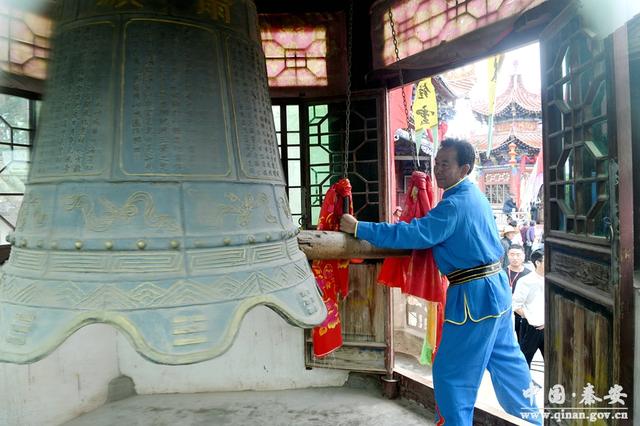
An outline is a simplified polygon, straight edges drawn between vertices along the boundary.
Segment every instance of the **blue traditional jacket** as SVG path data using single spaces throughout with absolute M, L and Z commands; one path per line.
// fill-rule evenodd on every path
M 396 224 L 365 222 L 358 222 L 355 235 L 357 239 L 365 239 L 377 247 L 403 249 L 423 249 L 432 248 L 435 261 L 441 273 L 446 274 L 462 269 L 467 269 L 499 261 L 504 254 L 493 213 L 487 199 L 474 184 L 466 178 L 444 191 L 443 198 L 425 217 L 414 219 L 409 223 L 401 222 Z M 450 286 L 447 292 L 445 311 L 445 321 L 456 324 L 464 324 L 468 319 L 475 322 L 500 316 L 511 308 L 511 292 L 506 274 L 502 271 L 498 274 L 473 280 L 460 285 Z

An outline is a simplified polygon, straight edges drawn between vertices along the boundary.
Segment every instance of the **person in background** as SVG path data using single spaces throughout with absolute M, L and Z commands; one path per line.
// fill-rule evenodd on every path
M 437 424 L 471 426 L 478 389 L 485 371 L 489 371 L 499 403 L 507 412 L 536 424 L 541 424 L 541 418 L 526 418 L 531 412 L 538 412 L 535 401 L 525 397 L 523 391 L 531 386 L 531 375 L 515 337 L 512 332 L 511 293 L 505 272 L 500 268 L 500 259 L 504 252 L 499 240 L 497 227 L 488 200 L 468 177 L 475 164 L 475 150 L 469 142 L 455 139 L 444 139 L 436 155 L 434 171 L 438 186 L 444 190 L 442 199 L 426 216 L 397 224 L 364 222 L 350 215 L 342 215 L 341 230 L 378 247 L 421 250 L 431 248 L 438 268 L 449 280 L 441 342 L 433 364 L 433 378 L 436 406 Z
M 525 261 L 530 261 L 530 257 L 532 252 L 533 243 L 535 242 L 536 236 L 535 222 L 533 220 L 529 222 L 523 237 L 523 241 L 525 253 Z
M 520 226 L 516 219 L 512 219 L 508 221 L 508 225 L 514 228 L 516 232 L 515 231 L 514 237 L 511 241 L 512 244 L 518 244 L 522 246 L 523 242 L 520 236 L 520 231 L 519 233 Z
M 503 230 L 503 236 L 500 241 L 502 245 L 503 249 L 503 255 L 501 259 L 501 265 L 504 270 L 509 264 L 509 260 L 507 255 L 509 248 L 512 244 L 517 232 L 515 228 L 511 225 L 507 225 Z
M 518 281 L 531 272 L 531 271 L 524 266 L 524 259 L 525 253 L 523 247 L 516 244 L 514 244 L 509 247 L 507 255 L 509 262 L 507 268 L 505 268 L 512 293 L 515 291 Z M 514 324 L 514 329 L 519 343 L 520 341 L 521 316 L 518 313 L 514 312 L 515 323 Z
M 403 210 L 402 207 L 398 206 L 397 205 L 393 213 L 392 219 L 392 223 L 398 223 L 400 220 L 400 218 L 402 215 Z
M 534 266 L 534 271 L 520 280 L 513 295 L 513 311 L 522 317 L 520 331 L 520 347 L 529 367 L 536 351 L 540 350 L 544 357 L 544 319 L 545 315 L 544 308 L 545 291 L 544 278 L 544 252 L 537 250 L 531 253 L 531 260 Z
M 537 200 L 532 202 L 531 203 L 530 211 L 531 219 L 535 223 L 539 222 L 538 221 L 539 201 Z
M 534 241 L 532 245 L 532 252 L 538 250 L 543 250 L 544 248 L 544 233 L 537 235 L 537 233 L 534 237 Z
M 511 193 L 506 196 L 506 197 L 504 201 L 502 210 L 505 215 L 510 219 L 513 212 L 516 210 L 517 206 L 513 198 L 514 197 Z
M 529 222 L 525 220 L 520 224 L 522 225 L 518 228 L 521 240 L 521 245 L 525 246 L 526 237 L 526 233 L 529 227 Z

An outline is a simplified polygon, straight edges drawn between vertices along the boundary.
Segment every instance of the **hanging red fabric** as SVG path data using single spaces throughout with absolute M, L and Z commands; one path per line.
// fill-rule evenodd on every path
M 437 344 L 439 344 L 444 317 L 443 309 L 446 296 L 446 283 L 445 278 L 441 276 L 438 270 L 431 250 L 413 250 L 410 257 L 401 257 L 385 259 L 377 282 L 392 287 L 400 287 L 403 293 L 409 294 L 439 304 L 437 334 Z M 422 172 L 414 171 L 410 180 L 400 221 L 409 222 L 413 219 L 423 217 L 428 214 L 432 207 L 434 196 L 430 177 Z
M 313 349 L 315 357 L 324 357 L 342 346 L 341 320 L 339 314 L 338 297 L 345 298 L 348 292 L 348 269 L 350 261 L 346 260 L 317 260 L 312 262 L 312 269 L 323 295 L 323 300 L 327 308 L 328 315 L 325 321 L 319 326 L 313 329 Z M 353 214 L 351 186 L 349 180 L 345 178 L 332 185 L 326 194 L 321 209 L 317 229 L 322 230 L 338 231 L 340 226 L 340 219 L 343 213 Z M 348 200 L 348 212 L 344 212 L 345 199 Z

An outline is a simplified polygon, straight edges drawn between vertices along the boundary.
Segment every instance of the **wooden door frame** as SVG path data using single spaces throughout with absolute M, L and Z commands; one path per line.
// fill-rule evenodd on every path
M 612 351 L 610 377 L 627 392 L 625 406 L 632 419 L 634 406 L 634 381 L 635 323 L 633 274 L 634 270 L 634 204 L 633 193 L 634 187 L 630 92 L 628 28 L 626 24 L 604 37 L 607 71 L 607 102 L 609 130 L 610 176 L 609 196 L 612 219 L 610 237 L 599 242 L 588 237 L 551 230 L 550 186 L 547 181 L 549 175 L 545 174 L 545 233 L 549 242 L 557 246 L 563 246 L 588 253 L 602 259 L 609 258 L 611 262 L 610 283 L 611 293 L 606 295 L 593 292 L 582 286 L 578 286 L 568 280 L 553 278 L 555 282 L 562 282 L 562 288 L 578 297 L 593 301 L 611 312 L 611 345 L 617 352 Z M 571 14 L 580 14 L 578 7 L 575 3 L 564 10 L 548 28 L 550 32 L 563 25 Z M 551 155 L 544 155 L 545 173 L 550 170 Z M 545 256 L 549 258 L 552 247 L 545 247 Z M 545 326 L 545 340 L 549 341 L 549 328 Z M 550 316 L 547 310 L 547 323 L 551 326 Z M 546 266 L 546 272 L 550 272 L 550 261 Z M 549 123 L 548 118 L 543 118 L 543 123 Z M 544 352 L 551 351 L 548 344 Z M 546 309 L 550 309 L 552 305 L 547 303 Z M 545 361 L 551 358 L 545 355 Z M 542 90 L 547 90 L 543 83 Z M 547 390 L 551 383 L 546 383 Z
M 618 164 L 618 236 L 614 253 L 617 258 L 618 272 L 618 297 L 619 303 L 613 315 L 619 319 L 617 323 L 619 327 L 614 337 L 614 345 L 617 337 L 620 348 L 620 357 L 618 365 L 614 365 L 614 375 L 621 378 L 623 388 L 629 391 L 634 389 L 635 316 L 633 275 L 634 271 L 634 237 L 633 160 L 631 121 L 629 52 L 627 35 L 628 28 L 626 23 L 612 34 L 613 54 L 613 68 L 616 128 L 615 127 Z M 633 398 L 629 398 L 629 410 L 633 415 Z

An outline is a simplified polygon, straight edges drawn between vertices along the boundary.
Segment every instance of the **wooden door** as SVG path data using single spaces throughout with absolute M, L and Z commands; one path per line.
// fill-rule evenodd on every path
M 541 43 L 543 120 L 544 124 L 543 148 L 545 167 L 544 197 L 545 215 L 546 324 L 545 331 L 545 402 L 548 412 L 569 411 L 587 413 L 595 411 L 609 413 L 609 419 L 601 424 L 631 424 L 633 383 L 633 282 L 628 276 L 628 255 L 630 211 L 619 209 L 627 204 L 625 189 L 631 186 L 630 161 L 624 153 L 631 150 L 630 139 L 624 131 L 631 125 L 622 116 L 629 88 L 624 78 L 625 70 L 619 59 L 625 56 L 614 36 L 600 38 L 590 31 L 575 5 L 571 5 L 544 30 Z M 552 404 L 548 398 L 549 390 L 564 387 L 565 401 Z M 624 405 L 612 402 L 611 392 L 616 392 L 616 386 L 622 387 Z M 592 391 L 601 400 L 589 405 L 584 396 Z M 560 424 L 591 424 L 587 421 L 562 420 Z M 630 420 L 612 420 L 626 416 Z

